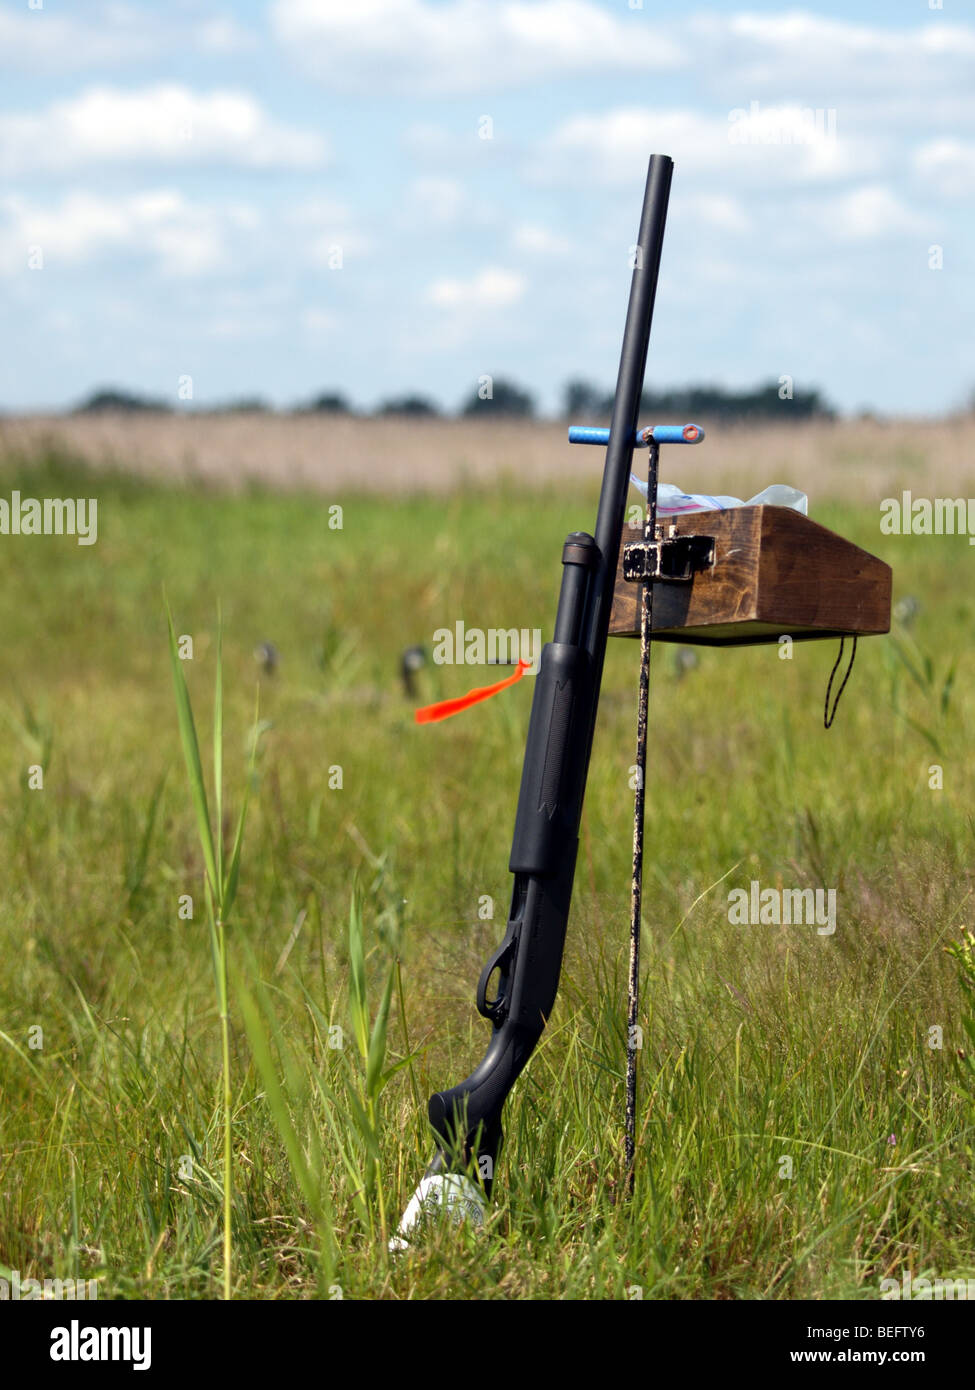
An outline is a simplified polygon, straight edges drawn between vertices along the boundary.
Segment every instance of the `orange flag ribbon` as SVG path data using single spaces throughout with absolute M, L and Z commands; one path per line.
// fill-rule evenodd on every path
M 491 686 L 472 689 L 464 695 L 415 710 L 415 723 L 422 724 L 435 722 L 452 716 L 479 702 L 487 699 L 519 681 L 530 667 L 530 662 L 520 660 L 514 674 Z

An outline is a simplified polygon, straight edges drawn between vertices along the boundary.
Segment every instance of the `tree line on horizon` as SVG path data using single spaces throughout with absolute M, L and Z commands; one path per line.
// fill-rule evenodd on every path
M 465 418 L 486 414 L 524 419 L 537 419 L 535 396 L 508 379 L 496 378 L 488 395 L 483 387 L 470 393 L 455 413 L 446 411 L 430 398 L 420 394 L 408 394 L 384 400 L 371 410 L 358 409 L 341 391 L 327 391 L 282 412 L 259 396 L 245 396 L 220 405 L 191 407 L 195 414 L 249 413 L 326 414 L 366 417 Z M 640 418 L 721 419 L 807 420 L 811 418 L 834 419 L 837 413 L 816 388 L 785 395 L 777 380 L 746 389 L 736 390 L 705 384 L 643 392 Z M 609 422 L 613 405 L 613 392 L 579 379 L 565 384 L 561 416 L 578 423 Z M 84 414 L 110 411 L 175 413 L 178 408 L 168 401 L 115 387 L 95 390 L 70 412 Z

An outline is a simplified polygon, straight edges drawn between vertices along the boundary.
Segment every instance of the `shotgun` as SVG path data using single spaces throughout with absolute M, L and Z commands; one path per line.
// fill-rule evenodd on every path
M 481 972 L 476 998 L 477 1010 L 493 1027 L 485 1058 L 463 1082 L 431 1096 L 428 1114 L 438 1148 L 406 1211 L 391 1247 L 402 1250 L 422 1216 L 447 1208 L 453 1218 L 482 1222 L 486 1198 L 490 1198 L 502 1136 L 502 1107 L 539 1040 L 556 999 L 570 907 L 582 809 L 592 745 L 633 453 L 638 442 L 637 427 L 673 168 L 670 157 L 653 154 L 649 163 L 595 531 L 570 533 L 563 547 L 561 588 L 552 641 L 543 647 L 534 692 L 509 867 L 514 877 L 510 914 L 504 938 Z

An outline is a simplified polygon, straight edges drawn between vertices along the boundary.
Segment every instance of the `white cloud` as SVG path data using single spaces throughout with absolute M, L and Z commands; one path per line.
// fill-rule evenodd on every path
M 751 220 L 742 201 L 732 196 L 718 193 L 689 194 L 681 199 L 681 213 L 693 222 L 702 223 L 722 231 L 737 233 L 747 232 L 751 226 Z
M 196 29 L 195 34 L 199 47 L 206 52 L 233 54 L 253 49 L 257 46 L 257 39 L 255 35 L 241 27 L 233 18 L 228 16 L 213 16 L 202 21 Z
M 198 287 L 194 286 L 191 292 L 202 311 L 199 316 L 200 331 L 215 339 L 256 340 L 270 337 L 294 319 L 296 305 L 291 287 L 281 283 L 270 282 L 262 278 L 261 283 L 241 285 L 232 280 L 211 284 L 205 297 L 199 296 Z
M 975 51 L 975 29 L 941 20 L 914 28 L 894 28 L 832 18 L 800 10 L 784 12 L 742 13 L 724 18 L 696 15 L 676 27 L 689 39 L 693 34 L 699 63 L 708 73 L 711 85 L 725 91 L 736 89 L 751 96 L 765 92 L 816 98 L 814 104 L 844 104 L 843 98 L 895 84 L 903 92 L 922 89 L 935 90 L 956 78 L 965 82 L 967 65 Z
M 814 61 L 832 62 L 834 69 L 838 63 L 849 61 L 862 73 L 866 64 L 875 68 L 879 59 L 913 60 L 920 56 L 955 53 L 962 57 L 975 55 L 975 31 L 968 27 L 939 21 L 917 29 L 892 29 L 824 17 L 800 10 L 786 13 L 742 14 L 731 17 L 726 23 L 727 33 L 753 47 L 781 57 L 803 57 Z
M 810 213 L 822 232 L 838 240 L 847 242 L 872 241 L 903 235 L 924 235 L 928 229 L 926 219 L 906 205 L 888 187 L 873 184 L 818 203 Z
M 482 174 L 492 167 L 504 170 L 506 178 L 513 149 L 523 143 L 523 125 L 505 120 L 497 123 L 490 138 L 483 138 L 480 118 L 483 113 L 480 105 L 474 105 L 446 126 L 425 122 L 407 124 L 399 138 L 399 145 L 416 168 L 459 180 Z M 533 119 L 531 129 L 537 128 Z
M 756 96 L 824 105 L 853 102 L 859 94 L 896 85 L 903 92 L 939 93 L 948 84 L 970 82 L 967 66 L 975 51 L 975 28 L 941 19 L 907 29 L 825 17 L 801 10 L 723 15 L 699 12 L 666 19 L 666 8 L 648 3 L 641 10 L 603 6 L 592 0 L 442 0 L 274 0 L 269 14 L 273 34 L 294 59 L 328 84 L 374 94 L 377 84 L 397 92 L 447 95 L 523 85 L 579 74 L 645 74 L 648 84 L 659 73 L 678 69 L 692 74 L 695 86 L 713 93 L 740 93 L 739 104 Z
M 495 198 L 474 195 L 465 182 L 452 177 L 431 174 L 418 176 L 406 186 L 391 212 L 389 227 L 395 234 L 402 233 L 432 239 L 442 239 L 448 234 L 481 237 L 488 231 L 495 231 L 503 220 Z
M 692 161 L 697 168 L 719 167 L 728 157 L 727 127 L 721 121 L 689 111 L 655 112 L 645 107 L 629 107 L 573 116 L 562 122 L 540 145 L 529 172 L 540 181 L 597 180 L 601 183 L 632 183 L 637 170 L 643 170 L 650 150 L 667 151 L 682 165 Z
M 840 131 L 834 139 L 824 111 L 822 125 L 795 106 L 735 110 L 724 116 L 706 115 L 690 109 L 655 109 L 634 106 L 569 117 L 537 146 L 526 171 L 534 181 L 632 185 L 636 171 L 643 171 L 650 150 L 670 153 L 682 174 L 704 174 L 768 185 L 776 181 L 792 183 L 847 176 L 872 170 L 879 156 L 871 142 L 844 140 Z
M 337 332 L 340 322 L 337 316 L 330 311 L 315 307 L 308 307 L 301 312 L 300 320 L 302 329 L 311 339 L 329 339 Z
M 270 13 L 273 33 L 298 62 L 328 84 L 375 93 L 378 83 L 388 90 L 430 94 L 448 94 L 500 88 L 569 75 L 602 72 L 658 72 L 684 61 L 680 46 L 648 23 L 645 15 L 635 11 L 618 16 L 589 0 L 453 0 L 437 5 L 428 0 L 360 0 L 342 4 L 332 0 L 275 0 Z
M 0 62 L 5 67 L 14 67 L 21 71 L 71 71 L 103 65 L 113 65 L 148 57 L 152 53 L 151 38 L 144 25 L 139 25 L 131 11 L 118 6 L 118 22 L 112 25 L 101 23 L 92 24 L 45 10 L 28 10 L 24 4 L 17 13 L 7 8 L 0 12 Z
M 360 229 L 350 205 L 322 197 L 307 200 L 293 207 L 285 219 L 299 234 L 299 248 L 310 263 L 323 268 L 335 268 L 337 250 L 343 259 L 347 255 L 363 256 L 374 248 L 373 238 Z
M 515 228 L 512 234 L 512 244 L 516 249 L 541 256 L 563 256 L 568 254 L 571 248 L 568 240 L 543 226 L 531 224 L 524 224 Z
M 0 199 L 0 270 L 8 274 L 21 274 L 27 264 L 29 247 L 40 247 L 46 269 L 90 262 L 102 257 L 120 254 L 149 257 L 163 274 L 178 277 L 208 274 L 229 264 L 228 241 L 235 234 L 251 234 L 259 219 L 256 213 L 245 205 L 220 208 L 192 204 L 178 191 L 164 189 L 114 199 L 84 192 L 67 193 L 56 206 L 39 206 L 13 195 Z
M 727 116 L 727 140 L 736 147 L 782 148 L 788 161 L 797 163 L 804 177 L 813 177 L 847 172 L 847 162 L 840 144 L 836 108 L 803 108 L 797 105 L 764 106 L 754 99 L 747 108 L 735 108 Z M 797 158 L 792 152 L 797 148 L 802 152 Z
M 66 171 L 97 163 L 146 162 L 176 164 L 222 163 L 253 167 L 315 167 L 326 158 L 326 145 L 321 136 L 277 123 L 246 93 L 224 90 L 201 95 L 177 84 L 163 84 L 133 91 L 102 87 L 90 88 L 77 97 L 54 103 L 42 112 L 0 115 L 0 170 L 8 176 L 41 170 Z
M 468 203 L 466 191 L 458 181 L 447 178 L 428 176 L 414 180 L 407 192 L 406 197 L 412 221 L 418 220 L 427 225 L 447 226 L 455 223 Z
M 443 127 L 431 122 L 421 121 L 414 123 L 407 127 L 402 136 L 402 146 L 411 155 L 421 160 L 441 162 L 457 155 L 457 137 Z
M 159 59 L 161 54 L 192 51 L 230 53 L 254 46 L 257 38 L 228 15 L 211 15 L 202 21 L 182 19 L 168 10 L 163 16 L 149 12 L 145 6 L 85 1 L 83 17 L 56 14 L 52 6 L 30 10 L 23 0 L 17 12 L 8 8 L 0 11 L 0 67 L 23 72 L 88 72 Z
M 520 274 L 496 267 L 487 267 L 469 280 L 442 279 L 432 283 L 427 292 L 427 301 L 438 307 L 452 309 L 476 309 L 505 307 L 517 302 L 523 297 L 527 283 Z
M 975 144 L 952 138 L 942 138 L 923 145 L 916 153 L 914 159 L 915 168 L 920 175 L 931 182 L 942 195 L 949 197 L 966 197 L 975 192 Z

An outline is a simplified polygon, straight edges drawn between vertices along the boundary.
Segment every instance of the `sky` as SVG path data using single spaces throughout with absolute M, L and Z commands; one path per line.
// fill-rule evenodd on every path
M 789 375 L 797 395 L 815 386 L 843 410 L 923 415 L 959 408 L 975 393 L 975 8 L 959 0 L 783 5 L 612 0 L 270 0 L 217 3 L 0 0 L 0 299 L 6 351 L 0 357 L 0 411 L 60 409 L 107 385 L 196 406 L 256 395 L 281 408 L 336 390 L 362 409 L 413 392 L 453 411 L 485 375 L 512 379 L 533 392 L 542 411 L 558 411 L 565 381 L 578 377 L 612 389 L 648 154 L 669 153 L 676 163 L 647 380 L 656 389 L 706 381 L 737 389 Z

